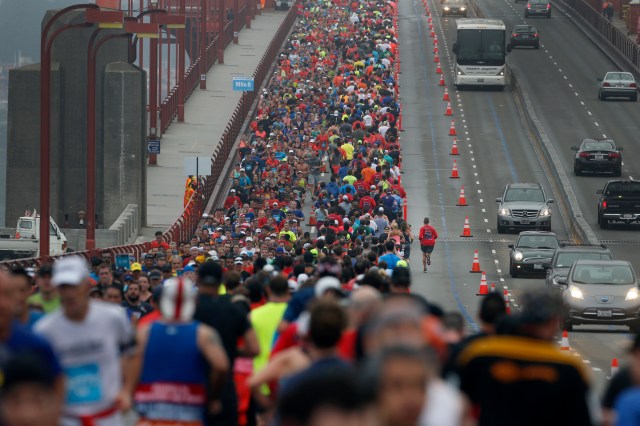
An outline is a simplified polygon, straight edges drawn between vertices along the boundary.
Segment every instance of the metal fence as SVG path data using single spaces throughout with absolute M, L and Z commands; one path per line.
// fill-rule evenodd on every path
M 599 11 L 595 9 L 588 3 L 583 0 L 555 0 L 570 7 L 582 18 L 601 36 L 626 59 L 637 68 L 640 68 L 640 46 L 630 37 L 607 20 Z
M 193 235 L 215 186 L 217 181 L 221 178 L 225 164 L 232 153 L 236 140 L 240 134 L 245 120 L 257 95 L 255 92 L 244 92 L 235 108 L 231 118 L 222 135 L 216 149 L 212 154 L 212 167 L 211 174 L 204 181 L 199 191 L 194 194 L 176 221 L 163 235 L 163 241 L 183 241 L 189 239 Z M 264 81 L 287 35 L 295 22 L 298 8 L 294 6 L 289 11 L 283 22 L 262 57 L 253 75 L 255 87 L 259 88 Z M 113 260 L 116 254 L 131 254 L 137 259 L 150 248 L 150 242 L 138 244 L 96 249 L 95 251 L 83 251 L 73 253 L 83 256 L 88 259 L 94 256 L 100 257 L 107 253 Z M 187 94 L 193 92 L 198 82 L 198 63 L 196 62 L 188 70 L 185 78 L 188 84 Z M 1 262 L 6 265 L 16 265 L 27 267 L 41 264 L 51 259 L 47 257 L 14 260 Z M 231 36 L 225 46 L 233 40 L 233 28 L 231 24 Z M 213 50 L 215 40 L 207 47 Z M 167 100 L 168 104 L 174 100 Z

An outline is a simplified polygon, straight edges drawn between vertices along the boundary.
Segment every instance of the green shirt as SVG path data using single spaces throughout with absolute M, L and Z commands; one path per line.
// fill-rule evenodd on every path
M 44 313 L 48 314 L 56 310 L 60 307 L 60 302 L 59 295 L 56 294 L 52 299 L 48 301 L 44 300 L 41 293 L 36 293 L 28 298 L 28 304 L 41 307 Z
M 260 351 L 259 355 L 254 358 L 253 363 L 254 373 L 260 371 L 268 362 L 273 344 L 277 328 L 281 321 L 288 304 L 285 302 L 269 302 L 264 305 L 251 311 L 250 318 L 252 326 L 255 331 L 259 345 Z M 266 390 L 268 395 L 268 388 L 263 387 L 263 390 Z

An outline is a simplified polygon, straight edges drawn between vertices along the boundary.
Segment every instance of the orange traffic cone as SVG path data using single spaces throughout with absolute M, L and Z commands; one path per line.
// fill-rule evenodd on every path
M 429 23 L 429 29 L 430 31 L 434 29 L 433 24 L 431 23 Z
M 454 136 L 450 155 L 458 156 L 459 154 L 456 138 Z
M 506 314 L 509 315 L 511 314 L 511 310 L 509 300 L 509 294 L 508 290 L 505 289 L 503 295 L 504 295 L 505 309 Z
M 451 116 L 453 115 L 451 105 L 449 101 L 448 103 L 445 112 L 445 116 Z
M 428 36 L 433 37 L 435 36 L 435 32 L 432 28 L 430 31 L 430 35 Z
M 561 347 L 560 349 L 563 350 L 570 350 L 569 340 L 568 335 L 568 333 L 565 329 L 562 334 Z
M 439 86 L 445 86 L 445 82 L 443 74 L 442 76 L 441 74 L 439 82 Z
M 476 293 L 477 296 L 486 295 L 489 293 L 486 279 L 486 275 L 483 271 L 482 274 L 479 289 L 477 295 Z
M 435 43 L 433 53 L 436 54 L 440 53 L 439 52 L 438 45 L 436 44 Z
M 491 283 L 490 291 L 491 293 L 495 293 L 496 291 L 495 283 Z
M 613 358 L 611 365 L 611 373 L 610 377 L 614 377 L 618 372 L 619 370 L 619 366 L 617 358 Z
M 472 237 L 469 223 L 469 219 L 466 215 L 464 224 L 463 233 L 459 236 L 462 237 Z
M 448 94 L 448 89 L 449 88 L 445 87 L 443 98 L 443 101 L 450 101 L 449 92 Z
M 309 220 L 307 224 L 309 226 L 316 226 L 317 222 L 316 220 L 316 216 L 315 212 L 312 211 L 309 216 Z
M 438 45 L 438 38 L 436 34 L 434 37 L 433 43 L 434 45 Z
M 454 160 L 451 174 L 450 178 L 454 179 L 458 179 L 460 177 L 458 171 L 457 164 L 456 160 Z
M 436 53 L 434 56 L 434 63 L 438 63 L 440 62 L 438 54 Z
M 478 273 L 482 272 L 480 268 L 479 256 L 478 255 L 478 251 L 477 248 L 474 252 L 474 254 L 472 266 L 471 273 Z
M 459 196 L 459 200 L 457 204 L 457 206 L 468 206 L 468 204 L 467 204 L 464 190 L 464 186 L 461 186 L 460 194 Z
M 438 61 L 436 69 L 436 74 L 438 74 L 442 75 L 443 73 L 442 74 L 442 69 L 440 64 Z
M 432 23 L 432 18 L 430 15 L 428 18 L 428 23 Z
M 449 136 L 454 136 L 458 135 L 456 133 L 455 124 L 453 120 L 452 119 L 450 127 Z

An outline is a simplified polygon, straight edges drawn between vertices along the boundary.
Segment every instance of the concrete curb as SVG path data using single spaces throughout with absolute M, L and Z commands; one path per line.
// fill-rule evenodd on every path
M 556 150 L 545 131 L 542 124 L 538 118 L 528 93 L 518 82 L 518 73 L 517 68 L 509 64 L 508 68 L 511 76 L 510 82 L 522 122 L 529 135 L 529 139 L 543 168 L 555 195 L 555 199 L 565 224 L 571 240 L 579 243 L 594 244 L 599 244 L 597 237 L 583 216 L 575 194 L 571 187 L 571 184 L 563 168 Z M 478 17 L 484 18 L 484 14 L 474 0 L 470 0 L 471 5 Z

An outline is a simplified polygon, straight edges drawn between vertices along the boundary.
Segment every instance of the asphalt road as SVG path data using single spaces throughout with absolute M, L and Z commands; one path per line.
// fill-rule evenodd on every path
M 442 99 L 444 88 L 438 86 L 439 77 L 435 72 L 433 39 L 429 37 L 429 25 L 421 0 L 399 2 L 400 14 L 399 25 L 402 67 L 400 90 L 403 108 L 403 182 L 409 195 L 408 208 L 409 220 L 416 234 L 426 215 L 441 235 L 433 257 L 434 263 L 425 275 L 422 270 L 419 246 L 415 242 L 411 256 L 415 291 L 438 303 L 446 310 L 458 310 L 463 313 L 471 330 L 475 329 L 480 275 L 470 273 L 474 250 L 478 250 L 482 269 L 486 271 L 489 283 L 495 283 L 499 291 L 508 290 L 513 310 L 518 308 L 518 298 L 524 289 L 545 285 L 541 277 L 511 279 L 508 274 L 509 251 L 507 246 L 517 235 L 498 235 L 495 228 L 496 206 L 495 200 L 508 182 L 541 182 L 548 193 L 552 192 L 523 124 L 511 86 L 502 91 L 468 90 L 457 92 L 452 84 L 450 47 L 455 38 L 454 18 L 440 18 L 438 3 L 430 2 L 441 62 L 452 101 L 454 117 L 444 117 L 446 103 Z M 555 145 L 586 218 L 600 239 L 607 242 L 616 258 L 631 260 L 639 268 L 637 244 L 640 238 L 631 226 L 602 231 L 597 228 L 595 211 L 596 191 L 609 178 L 604 176 L 574 177 L 572 173 L 572 152 L 568 149 L 586 137 L 612 137 L 625 148 L 623 175 L 634 177 L 634 158 L 639 147 L 633 138 L 638 111 L 636 103 L 621 101 L 599 102 L 596 97 L 597 85 L 596 78 L 614 67 L 600 51 L 564 16 L 555 11 L 552 19 L 527 20 L 539 27 L 542 37 L 542 49 L 515 49 L 509 56 L 509 62 L 524 89 L 528 92 L 544 128 Z M 573 353 L 592 367 L 597 390 L 603 389 L 609 374 L 612 357 L 622 357 L 630 336 L 626 327 L 581 326 L 569 335 Z M 485 17 L 504 20 L 508 28 L 523 22 L 524 3 L 515 4 L 500 0 L 482 0 L 480 7 Z M 451 118 L 455 120 L 460 157 L 449 156 L 453 136 L 448 136 Z M 569 237 L 556 208 L 552 229 L 561 240 Z M 473 238 L 460 238 L 465 216 L 469 217 Z M 461 184 L 465 187 L 468 207 L 456 207 Z M 461 179 L 450 179 L 453 158 L 457 160 Z

